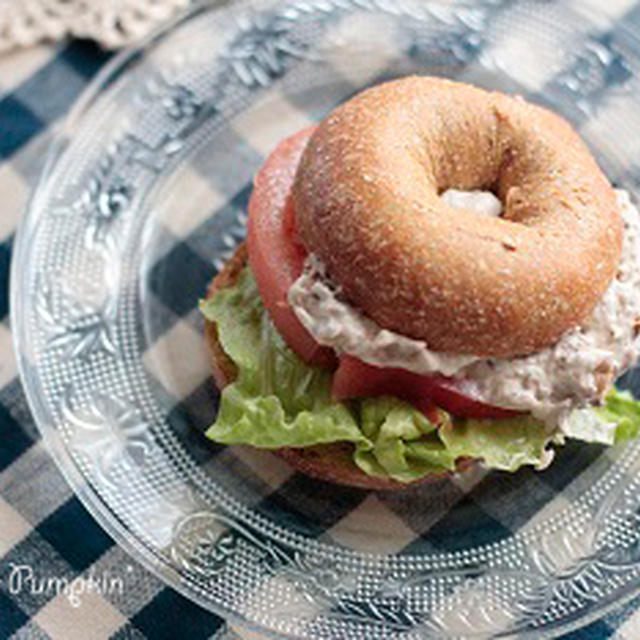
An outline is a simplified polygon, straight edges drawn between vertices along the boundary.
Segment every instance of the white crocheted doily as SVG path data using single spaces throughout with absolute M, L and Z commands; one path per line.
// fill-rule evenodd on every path
M 168 18 L 175 10 L 188 4 L 189 0 L 0 0 L 0 52 L 19 46 L 28 46 L 45 39 L 59 39 L 68 34 L 94 39 L 107 48 L 114 48 L 122 46 L 143 36 L 158 23 Z

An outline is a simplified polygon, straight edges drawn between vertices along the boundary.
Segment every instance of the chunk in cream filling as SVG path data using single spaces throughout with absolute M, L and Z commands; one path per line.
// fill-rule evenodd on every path
M 599 403 L 612 380 L 634 364 L 640 355 L 640 341 L 637 328 L 640 312 L 640 217 L 627 192 L 619 190 L 615 192 L 624 222 L 623 248 L 618 272 L 588 322 L 565 333 L 554 345 L 530 355 L 513 358 L 487 358 L 434 351 L 425 343 L 382 328 L 356 308 L 341 299 L 340 289 L 331 284 L 319 259 L 312 254 L 308 257 L 304 271 L 288 291 L 288 300 L 297 317 L 317 342 L 356 357 L 372 365 L 400 368 L 421 374 L 437 373 L 465 380 L 465 386 L 472 389 L 477 398 L 488 404 L 528 412 L 546 421 L 550 427 L 562 426 L 571 410 Z M 454 192 L 450 190 L 441 196 L 449 205 L 458 208 L 471 208 L 487 215 L 501 215 L 494 195 L 481 192 Z

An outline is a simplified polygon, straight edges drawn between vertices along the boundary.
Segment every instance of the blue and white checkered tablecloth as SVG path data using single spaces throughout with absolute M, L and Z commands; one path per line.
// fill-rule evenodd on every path
M 233 635 L 220 619 L 186 600 L 128 557 L 86 512 L 57 469 L 41 441 L 28 408 L 17 372 L 11 337 L 8 296 L 9 265 L 16 226 L 42 166 L 52 130 L 109 55 L 90 42 L 76 41 L 56 46 L 42 46 L 0 57 L 0 318 L 0 555 L 0 638 L 83 640 L 110 638 L 187 638 L 194 640 Z M 80 606 L 75 607 L 63 593 L 58 593 L 55 583 L 30 585 L 27 567 L 34 569 L 39 580 L 126 574 L 126 588 L 108 593 L 86 593 Z M 15 567 L 22 568 L 22 585 L 16 578 Z
M 231 630 L 221 618 L 205 611 L 183 598 L 128 557 L 86 512 L 63 479 L 43 446 L 28 408 L 17 372 L 12 344 L 8 302 L 9 266 L 16 225 L 39 173 L 54 125 L 62 118 L 83 88 L 110 56 L 90 42 L 72 40 L 57 47 L 43 46 L 0 57 L 0 639 L 9 638 L 68 640 L 130 639 L 157 639 L 256 638 L 256 634 L 239 629 Z M 564 636 L 564 640 L 640 639 L 640 597 L 616 611 L 574 633 Z M 91 576 L 117 575 L 126 572 L 125 589 L 93 589 L 83 593 L 79 606 L 45 580 L 84 578 L 89 585 Z M 611 0 L 607 5 L 614 21 L 636 8 L 633 0 Z M 38 581 L 27 581 L 29 570 L 38 571 Z M 18 580 L 16 571 L 21 571 L 22 583 Z M 464 499 L 474 500 L 472 493 Z

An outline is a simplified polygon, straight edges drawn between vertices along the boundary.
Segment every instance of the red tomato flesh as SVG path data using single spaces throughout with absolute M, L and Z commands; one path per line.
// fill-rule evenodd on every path
M 339 400 L 357 397 L 368 397 L 384 395 L 393 395 L 413 404 L 417 408 L 423 411 L 423 403 L 427 400 L 456 416 L 481 419 L 486 418 L 498 419 L 521 415 L 517 412 L 485 404 L 463 393 L 458 382 L 441 375 L 422 375 L 396 368 L 374 366 L 348 355 L 341 355 L 338 367 L 333 376 L 332 395 Z
M 248 242 L 249 263 L 262 299 L 277 330 L 291 348 L 308 364 L 320 366 L 335 366 L 335 355 L 332 349 L 319 345 L 299 321 L 287 302 L 287 291 L 302 272 L 306 251 L 294 238 L 294 223 L 291 199 L 291 190 L 299 160 L 315 127 L 310 127 L 283 141 L 277 146 L 255 178 L 253 190 L 249 201 Z

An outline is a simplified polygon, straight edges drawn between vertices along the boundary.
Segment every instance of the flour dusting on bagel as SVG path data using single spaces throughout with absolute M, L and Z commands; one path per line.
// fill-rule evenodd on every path
M 439 78 L 409 77 L 367 89 L 334 110 L 325 120 L 280 142 L 256 177 L 250 201 L 247 240 L 213 282 L 206 300 L 201 301 L 215 380 L 222 391 L 218 416 L 206 435 L 217 442 L 271 448 L 299 471 L 330 481 L 371 489 L 394 489 L 460 472 L 479 460 L 492 469 L 512 472 L 527 464 L 543 470 L 566 438 L 611 445 L 640 433 L 640 404 L 612 384 L 640 358 L 640 215 L 626 191 L 614 190 L 578 134 L 559 115 L 519 98 Z

